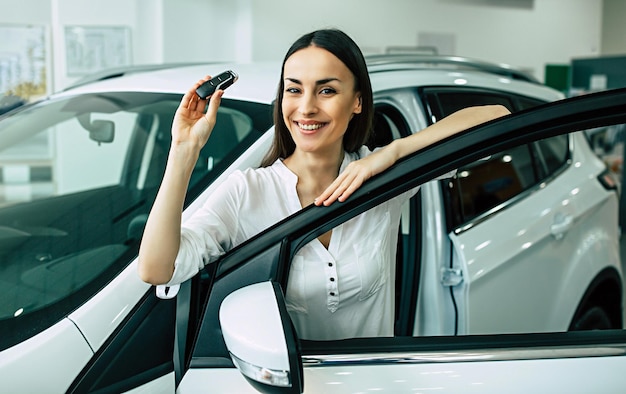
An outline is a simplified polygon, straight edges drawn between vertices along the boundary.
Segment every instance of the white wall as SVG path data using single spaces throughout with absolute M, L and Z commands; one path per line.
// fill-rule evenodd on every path
M 571 58 L 601 55 L 603 39 L 607 50 L 626 52 L 624 36 L 623 0 L 340 0 L 41 0 L 0 0 L 0 24 L 45 24 L 51 33 L 54 89 L 59 90 L 75 80 L 66 74 L 63 28 L 68 25 L 129 26 L 132 31 L 133 49 L 132 60 L 134 64 L 170 62 L 235 60 L 281 60 L 289 45 L 302 34 L 322 27 L 338 27 L 349 33 L 366 52 L 382 51 L 387 46 L 416 46 L 419 33 L 450 34 L 454 39 L 455 54 L 485 60 L 505 63 L 530 70 L 542 81 L 545 63 L 569 63 Z M 603 2 L 610 3 L 623 14 L 617 18 L 614 12 L 604 17 L 613 24 L 603 29 Z
M 516 2 L 520 4 L 531 4 L 532 8 L 516 7 L 513 1 L 504 1 L 502 6 L 493 6 L 497 1 L 465 0 L 344 0 L 340 2 L 332 0 L 275 0 L 271 2 L 254 2 L 254 28 L 253 55 L 255 59 L 280 59 L 290 44 L 298 35 L 320 27 L 338 27 L 350 34 L 362 47 L 370 49 L 383 48 L 390 45 L 416 46 L 419 32 L 436 33 L 452 33 L 456 38 L 456 55 L 509 64 L 530 70 L 542 80 L 545 63 L 568 63 L 571 57 L 587 57 L 599 55 L 601 31 L 602 0 L 539 0 Z
M 227 1 L 219 0 L 163 0 L 165 20 L 164 25 L 164 46 L 165 50 L 163 57 L 165 62 L 196 61 L 229 61 L 234 60 L 245 62 L 252 60 L 251 56 L 252 28 L 252 0 L 231 0 Z
M 622 0 L 604 0 L 603 17 L 602 46 L 602 55 L 626 55 L 626 1 Z

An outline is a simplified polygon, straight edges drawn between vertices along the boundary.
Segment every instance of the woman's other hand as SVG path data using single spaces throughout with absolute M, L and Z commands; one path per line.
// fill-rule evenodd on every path
M 346 168 L 334 181 L 315 201 L 315 205 L 323 205 L 328 206 L 337 201 L 343 202 L 351 195 L 368 179 L 384 171 L 393 165 L 397 159 L 396 151 L 391 144 L 385 148 L 381 149 L 362 159 L 351 162 Z

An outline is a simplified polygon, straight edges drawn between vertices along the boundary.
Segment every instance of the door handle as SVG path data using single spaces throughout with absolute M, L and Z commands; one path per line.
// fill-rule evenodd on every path
M 572 228 L 574 221 L 573 216 L 560 213 L 557 213 L 555 216 L 554 221 L 550 228 L 551 232 L 555 239 L 559 240 L 563 238 L 564 235 Z

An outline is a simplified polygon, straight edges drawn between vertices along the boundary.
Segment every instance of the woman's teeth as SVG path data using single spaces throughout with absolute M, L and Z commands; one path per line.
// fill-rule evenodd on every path
M 320 123 L 314 124 L 304 124 L 298 123 L 298 127 L 304 130 L 310 131 L 319 129 L 319 128 L 323 127 L 324 124 Z

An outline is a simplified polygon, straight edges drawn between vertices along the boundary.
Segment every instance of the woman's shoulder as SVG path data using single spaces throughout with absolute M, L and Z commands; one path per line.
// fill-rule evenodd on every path
M 290 176 L 284 165 L 279 159 L 273 165 L 265 167 L 259 167 L 255 168 L 253 167 L 240 170 L 235 170 L 229 177 L 229 178 L 247 183 L 267 182 L 272 179 L 279 181 L 284 178 Z

